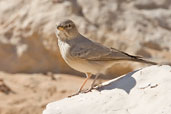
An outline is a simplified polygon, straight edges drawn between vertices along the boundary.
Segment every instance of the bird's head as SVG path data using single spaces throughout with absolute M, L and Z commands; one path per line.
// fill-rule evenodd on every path
M 73 21 L 72 21 L 68 19 L 63 21 L 62 21 L 58 24 L 56 24 L 57 33 L 56 31 L 56 33 L 57 37 L 61 39 L 62 40 L 67 40 L 75 38 L 79 33 L 76 26 Z

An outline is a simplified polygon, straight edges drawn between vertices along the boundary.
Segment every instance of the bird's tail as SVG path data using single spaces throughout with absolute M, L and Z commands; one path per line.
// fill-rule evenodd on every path
M 133 58 L 135 59 L 131 59 L 131 61 L 139 62 L 148 64 L 157 65 L 158 63 L 146 60 L 139 58 Z
M 116 50 L 118 49 L 111 48 L 112 50 L 117 51 L 126 55 L 131 58 L 128 59 L 127 57 L 125 60 L 128 60 L 138 62 L 149 64 L 155 65 L 159 64 L 151 61 L 145 60 L 144 61 L 143 57 L 139 56 L 134 56 L 129 54 L 122 51 Z M 124 60 L 124 59 L 120 59 L 123 60 Z

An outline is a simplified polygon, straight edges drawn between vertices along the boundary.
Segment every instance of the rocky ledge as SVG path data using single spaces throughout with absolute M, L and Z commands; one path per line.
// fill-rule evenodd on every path
M 93 91 L 85 94 L 81 94 L 70 98 L 66 98 L 62 100 L 53 102 L 48 104 L 43 112 L 43 114 L 163 114 L 167 114 L 171 113 L 171 98 L 170 100 L 171 92 L 171 67 L 166 65 L 162 65 L 164 66 L 152 66 L 137 70 L 133 72 L 131 72 L 116 79 L 107 82 L 102 84 L 103 86 L 97 90 L 93 90 Z

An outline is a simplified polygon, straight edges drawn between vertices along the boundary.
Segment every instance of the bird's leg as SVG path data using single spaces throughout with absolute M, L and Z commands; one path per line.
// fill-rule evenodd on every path
M 91 78 L 92 74 L 90 73 L 86 73 L 86 77 L 87 77 L 82 84 L 78 92 L 81 92 L 83 88 L 88 80 L 89 79 Z
M 95 77 L 95 78 L 91 84 L 90 88 L 86 91 L 85 90 L 86 93 L 92 91 L 90 90 L 94 89 L 95 83 L 98 78 L 100 75 L 101 74 L 97 74 Z
M 82 92 L 82 90 L 89 78 L 90 79 L 92 75 L 91 73 L 86 73 L 86 78 L 82 84 L 79 90 L 77 90 L 79 91 L 74 94 L 67 97 L 71 97 L 77 95 L 81 92 Z

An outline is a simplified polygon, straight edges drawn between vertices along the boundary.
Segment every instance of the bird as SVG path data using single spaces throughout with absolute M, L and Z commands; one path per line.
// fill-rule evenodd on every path
M 86 78 L 79 89 L 76 93 L 70 96 L 78 95 L 80 93 L 84 92 L 88 92 L 92 90 L 94 88 L 95 82 L 99 76 L 99 74 L 103 74 L 105 70 L 106 70 L 112 66 L 115 62 L 120 61 L 132 61 L 156 65 L 157 63 L 151 61 L 145 60 L 142 57 L 138 56 L 131 55 L 125 52 L 118 50 L 114 48 L 109 48 L 99 43 L 93 41 L 80 34 L 77 28 L 75 23 L 71 20 L 69 19 L 65 19 L 56 24 L 56 35 L 58 39 L 58 44 L 61 55 L 65 62 L 72 68 L 78 71 L 86 74 Z M 92 83 L 90 87 L 87 91 L 83 91 L 83 88 L 87 81 L 89 79 L 93 76 L 91 75 L 95 75 L 95 78 Z

